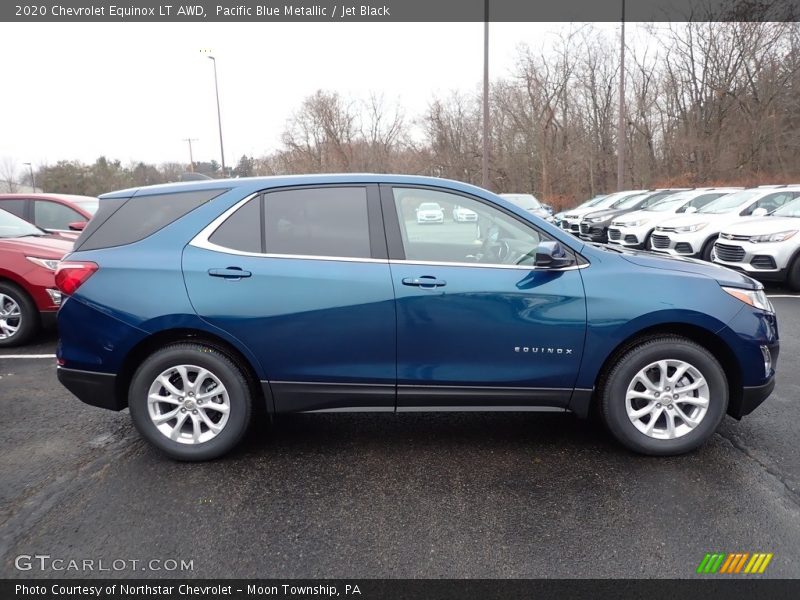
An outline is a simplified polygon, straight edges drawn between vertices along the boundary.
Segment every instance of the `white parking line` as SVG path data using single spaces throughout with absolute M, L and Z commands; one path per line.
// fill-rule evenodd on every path
M 0 355 L 0 360 L 5 359 L 52 359 L 56 358 L 56 354 L 32 354 L 28 355 L 24 354 L 19 354 L 15 355 Z

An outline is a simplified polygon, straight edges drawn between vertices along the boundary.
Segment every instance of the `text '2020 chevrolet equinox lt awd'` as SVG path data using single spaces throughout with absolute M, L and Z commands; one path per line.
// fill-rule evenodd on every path
M 58 377 L 83 402 L 115 410 L 127 408 L 143 437 L 175 459 L 209 459 L 229 451 L 243 436 L 257 402 L 271 413 L 355 411 L 562 410 L 585 416 L 595 407 L 616 439 L 637 452 L 667 456 L 693 450 L 710 437 L 726 413 L 738 418 L 753 411 L 772 391 L 779 345 L 775 313 L 760 284 L 745 275 L 709 264 L 587 244 L 491 193 L 466 184 L 434 178 L 376 175 L 319 175 L 190 182 L 122 191 L 102 196 L 98 212 L 59 267 L 55 278 L 64 298 L 59 317 Z M 418 207 L 435 203 L 448 215 L 457 205 L 478 215 L 473 224 L 449 222 L 433 228 L 417 221 Z

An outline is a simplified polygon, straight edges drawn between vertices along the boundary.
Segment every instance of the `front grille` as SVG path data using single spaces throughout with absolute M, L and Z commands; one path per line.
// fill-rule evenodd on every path
M 577 224 L 570 224 L 570 231 L 575 232 L 579 232 L 580 230 L 579 225 Z
M 651 236 L 652 245 L 654 248 L 665 249 L 669 247 L 670 241 L 669 237 L 655 234 Z
M 626 235 L 624 239 L 625 242 L 629 244 L 638 244 L 639 242 L 638 238 L 634 235 Z
M 760 269 L 775 269 L 777 268 L 775 260 L 772 256 L 764 255 L 758 255 L 754 256 L 750 263 L 754 267 Z
M 584 234 L 589 234 L 591 230 L 590 226 L 582 223 L 580 226 L 580 232 Z
M 609 239 L 612 240 L 619 240 L 621 237 L 621 232 L 617 229 L 613 228 L 609 228 L 608 235 Z M 632 236 L 626 236 L 626 240 L 627 238 Z
M 732 240 L 739 241 L 749 241 L 751 235 L 743 235 L 723 233 L 718 236 L 722 239 Z
M 693 250 L 690 244 L 686 242 L 678 242 L 675 247 L 676 252 L 686 254 L 692 254 Z
M 717 242 L 714 247 L 717 258 L 723 261 L 730 262 L 738 262 L 742 261 L 745 255 L 745 251 L 742 247 L 733 245 L 723 244 Z

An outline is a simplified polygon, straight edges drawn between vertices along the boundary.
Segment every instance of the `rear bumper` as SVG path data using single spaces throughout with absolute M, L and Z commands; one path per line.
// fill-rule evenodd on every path
M 116 395 L 116 376 L 112 374 L 94 372 L 57 367 L 57 375 L 59 382 L 84 403 L 98 407 L 118 411 L 122 410 L 127 407 L 127 403 Z

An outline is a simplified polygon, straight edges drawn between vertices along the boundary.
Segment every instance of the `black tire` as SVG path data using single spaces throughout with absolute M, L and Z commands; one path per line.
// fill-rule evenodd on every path
M 707 262 L 712 262 L 711 255 L 716 238 L 713 238 L 706 241 L 701 251 L 700 255 L 700 259 Z
M 727 411 L 729 394 L 727 378 L 721 365 L 711 353 L 701 346 L 683 337 L 666 335 L 645 339 L 627 350 L 612 367 L 604 383 L 600 394 L 601 410 L 606 425 L 616 439 L 628 448 L 641 454 L 664 456 L 677 455 L 692 451 L 702 445 L 716 430 Z M 682 360 L 697 369 L 707 382 L 709 394 L 707 412 L 697 426 L 681 436 L 670 439 L 656 439 L 639 430 L 629 417 L 626 408 L 626 396 L 629 385 L 640 371 L 652 363 L 662 360 Z M 666 413 L 662 421 L 666 423 Z
M 787 277 L 787 285 L 793 292 L 800 292 L 800 253 L 793 260 L 788 270 Z
M 172 458 L 184 461 L 199 461 L 210 460 L 221 456 L 233 449 L 242 439 L 250 425 L 252 413 L 252 394 L 244 373 L 229 357 L 217 349 L 200 343 L 176 343 L 157 351 L 148 357 L 138 368 L 131 381 L 128 398 L 131 417 L 136 428 L 144 438 Z M 227 390 L 230 406 L 227 421 L 217 435 L 206 441 L 190 444 L 172 440 L 159 430 L 149 415 L 148 396 L 151 384 L 166 370 L 180 365 L 193 365 L 205 369 L 214 375 Z M 192 428 L 191 422 L 186 427 Z
M 14 284 L 3 281 L 0 284 L 0 293 L 11 299 L 20 309 L 19 319 L 14 318 L 13 324 L 18 325 L 18 329 L 12 334 L 0 339 L 0 347 L 9 347 L 22 345 L 29 341 L 40 329 L 40 320 L 38 311 L 35 304 L 26 292 Z M 0 314 L 5 308 L 0 306 Z M 0 329 L 0 336 L 5 333 Z

